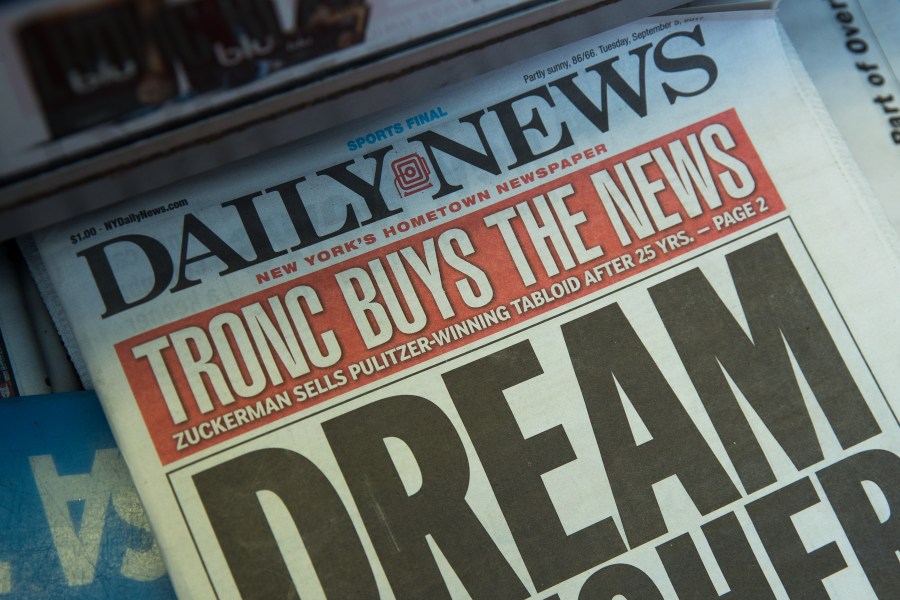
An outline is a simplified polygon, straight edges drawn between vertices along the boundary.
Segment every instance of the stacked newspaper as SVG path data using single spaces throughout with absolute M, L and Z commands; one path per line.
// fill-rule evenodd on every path
M 79 388 L 79 383 L 62 342 L 35 282 L 30 276 L 22 256 L 14 242 L 0 243 L 0 400 L 22 396 L 71 391 Z
M 145 137 L 242 103 L 252 102 L 290 86 L 298 86 L 360 63 L 498 17 L 525 4 L 540 4 L 515 0 L 456 0 L 439 4 L 409 0 L 303 0 L 45 0 L 41 2 L 8 2 L 0 10 L 0 99 L 2 128 L 12 137 L 0 150 L 0 180 L 10 181 Z
M 403 107 L 36 234 L 37 253 L 62 303 L 149 516 L 177 591 L 185 598 L 369 597 L 542 598 L 681 597 L 892 598 L 900 591 L 897 534 L 900 497 L 899 372 L 898 258 L 887 226 L 769 12 L 652 18 L 519 62 L 465 85 L 437 91 Z

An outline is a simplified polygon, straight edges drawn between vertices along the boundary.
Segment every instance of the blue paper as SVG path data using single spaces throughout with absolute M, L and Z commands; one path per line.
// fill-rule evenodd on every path
M 128 471 L 115 443 L 97 399 L 92 391 L 2 400 L 0 404 L 0 600 L 6 597 L 20 599 L 173 599 L 175 595 L 167 576 Z

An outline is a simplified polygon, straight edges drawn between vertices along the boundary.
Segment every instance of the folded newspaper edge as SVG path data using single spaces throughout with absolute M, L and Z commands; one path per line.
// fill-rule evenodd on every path
M 94 389 L 86 362 L 75 339 L 73 330 L 67 319 L 63 304 L 50 280 L 49 274 L 37 249 L 32 236 L 24 236 L 17 239 L 20 249 L 27 262 L 29 269 L 46 307 L 63 343 L 77 375 L 83 387 L 88 390 Z
M 835 123 L 832 113 L 819 97 L 819 89 L 807 72 L 800 57 L 791 43 L 791 39 L 780 20 L 778 27 L 787 57 L 795 74 L 797 85 L 801 88 L 809 110 L 817 119 L 820 127 L 826 132 L 837 160 L 856 187 L 862 190 L 865 195 L 878 200 L 863 203 L 861 209 L 870 212 L 872 225 L 879 230 L 881 241 L 892 248 L 896 255 L 900 256 L 900 237 L 888 211 L 890 198 L 877 196 L 871 183 L 860 168 L 856 158 L 847 145 L 841 131 Z
M 23 290 L 10 249 L 6 244 L 0 244 L 0 315 L 0 399 L 24 395 L 47 393 L 51 390 L 48 383 L 48 370 L 40 350 L 40 345 L 29 317 Z
M 780 6 L 778 17 L 829 112 L 866 179 L 883 205 L 895 229 L 900 231 L 900 136 L 900 110 L 897 105 L 900 88 L 900 39 L 895 34 L 900 22 L 900 4 L 890 0 L 852 0 L 845 2 L 824 3 L 813 0 L 797 0 Z
M 897 415 L 900 264 L 892 231 L 876 221 L 884 219 L 769 12 L 651 18 L 513 65 L 392 111 L 34 235 L 36 243 L 135 480 L 179 595 L 187 597 L 560 597 L 715 597 L 730 590 L 748 597 L 892 597 L 900 587 L 896 542 L 900 510 L 900 436 Z

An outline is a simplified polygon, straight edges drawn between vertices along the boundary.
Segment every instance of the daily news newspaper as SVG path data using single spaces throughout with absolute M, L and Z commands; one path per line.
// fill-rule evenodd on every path
M 898 431 L 900 313 L 896 241 L 769 12 L 652 18 L 512 65 L 462 86 L 429 92 L 404 107 L 35 235 L 37 244 L 141 495 L 177 590 L 184 598 L 561 598 L 750 598 L 896 598 L 900 592 L 900 437 Z

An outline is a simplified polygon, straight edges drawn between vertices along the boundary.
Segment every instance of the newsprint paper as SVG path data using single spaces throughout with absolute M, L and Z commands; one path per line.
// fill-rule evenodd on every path
M 400 109 L 38 234 L 36 240 L 145 504 L 178 592 L 185 598 L 630 598 L 825 598 L 896 598 L 900 592 L 900 438 L 898 430 L 900 310 L 895 242 L 835 133 L 804 75 L 796 71 L 770 12 L 650 19 L 522 62 L 460 87 L 436 91 Z

